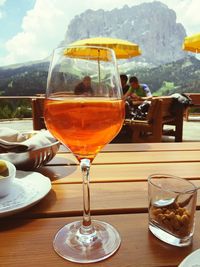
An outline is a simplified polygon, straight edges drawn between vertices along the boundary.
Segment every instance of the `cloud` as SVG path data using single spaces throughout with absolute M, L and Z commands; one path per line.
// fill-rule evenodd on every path
M 1 8 L 1 6 L 3 6 L 7 0 L 0 0 L 0 7 Z M 3 16 L 3 11 L 2 13 L 1 9 L 0 10 L 0 20 Z
M 185 28 L 188 35 L 194 34 L 198 32 L 199 32 L 200 18 L 199 14 L 200 6 L 200 1 L 198 0 L 160 0 L 164 3 L 170 8 L 174 10 L 176 12 L 177 18 L 177 22 L 179 22 L 183 24 Z
M 0 0 L 0 6 L 4 5 L 7 0 Z
M 22 62 L 41 59 L 48 56 L 51 52 L 60 42 L 64 37 L 67 27 L 69 21 L 68 17 L 71 17 L 68 8 L 67 2 L 64 0 L 36 0 L 35 6 L 32 10 L 28 11 L 22 22 L 22 31 L 6 42 L 5 47 L 7 51 L 7 56 L 1 59 L 1 65 L 7 65 Z
M 5 47 L 7 51 L 7 55 L 3 58 L 0 58 L 0 65 L 6 65 L 35 60 L 42 59 L 49 56 L 54 48 L 63 40 L 66 32 L 69 21 L 76 15 L 90 8 L 95 10 L 102 8 L 106 10 L 110 10 L 114 8 L 121 8 L 126 4 L 130 6 L 137 5 L 144 2 L 153 2 L 148 0 L 109 0 L 111 1 L 103 0 L 83 0 L 85 1 L 75 0 L 70 1 L 62 0 L 36 0 L 34 8 L 32 10 L 28 11 L 22 22 L 22 31 L 6 42 Z M 199 31 L 200 17 L 198 13 L 200 8 L 200 0 L 160 0 L 164 3 L 177 12 L 177 21 L 182 23 L 186 28 L 188 34 L 196 33 L 194 31 Z M 6 0 L 0 0 L 0 6 L 4 4 Z
M 189 35 L 190 34 L 194 34 L 198 32 L 200 32 L 199 26 L 200 24 L 200 18 L 199 14 L 200 6 L 200 1 L 198 0 L 194 0 L 190 1 L 185 1 L 188 2 L 188 5 L 185 5 L 183 12 L 183 20 L 187 26 Z

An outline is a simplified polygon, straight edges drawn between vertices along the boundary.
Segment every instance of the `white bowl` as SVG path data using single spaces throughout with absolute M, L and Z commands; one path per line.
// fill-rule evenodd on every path
M 0 198 L 3 197 L 4 197 L 9 194 L 12 187 L 12 183 L 14 178 L 15 178 L 16 174 L 16 169 L 14 165 L 10 162 L 5 160 L 0 160 L 6 163 L 9 173 L 9 175 L 4 177 L 1 177 L 0 180 Z

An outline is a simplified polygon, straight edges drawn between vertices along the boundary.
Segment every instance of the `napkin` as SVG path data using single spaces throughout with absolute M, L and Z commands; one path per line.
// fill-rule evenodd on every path
M 13 152 L 22 152 L 40 148 L 47 146 L 51 144 L 57 140 L 52 136 L 48 130 L 43 130 L 36 132 L 31 133 L 33 134 L 29 134 L 31 137 L 27 139 L 28 134 L 24 133 L 5 127 L 4 128 L 0 128 L 0 153 Z

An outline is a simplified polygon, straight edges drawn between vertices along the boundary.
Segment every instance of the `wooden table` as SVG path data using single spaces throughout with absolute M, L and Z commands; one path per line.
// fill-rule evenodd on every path
M 192 180 L 196 185 L 200 186 L 200 141 L 191 143 L 171 143 L 117 144 L 109 145 L 96 157 L 91 170 L 91 206 L 93 218 L 102 220 L 110 223 L 118 229 L 122 239 L 121 246 L 115 255 L 104 261 L 94 264 L 84 265 L 89 266 L 118 267 L 139 266 L 176 266 L 190 253 L 200 247 L 200 199 L 198 195 L 196 218 L 196 224 L 193 242 L 189 247 L 181 248 L 171 246 L 162 242 L 152 235 L 148 230 L 147 195 L 147 179 L 149 174 L 156 173 L 169 173 Z M 58 229 L 67 223 L 81 218 L 82 212 L 82 190 L 80 170 L 73 155 L 61 149 L 55 158 L 46 166 L 39 169 L 38 171 L 49 177 L 52 182 L 52 190 L 42 201 L 30 209 L 11 217 L 0 219 L 0 266 L 17 266 L 21 267 L 34 266 L 49 266 L 53 267 L 66 266 L 80 266 L 80 264 L 72 263 L 64 260 L 55 253 L 52 247 L 52 241 Z

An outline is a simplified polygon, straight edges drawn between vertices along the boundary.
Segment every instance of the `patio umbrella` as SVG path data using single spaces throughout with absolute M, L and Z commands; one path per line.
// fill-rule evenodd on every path
M 110 60 L 111 55 L 105 47 L 89 46 L 80 45 L 78 46 L 73 46 L 73 43 L 64 50 L 64 55 L 65 55 L 72 58 L 79 59 L 95 61 L 98 63 L 98 81 L 99 87 L 100 89 L 100 84 L 102 72 L 100 66 L 100 61 L 105 61 L 105 62 Z M 112 50 L 113 54 L 115 53 Z
M 114 50 L 116 58 L 119 59 L 126 59 L 141 55 L 141 51 L 138 45 L 134 43 L 125 40 L 105 37 L 94 37 L 96 38 L 92 38 L 84 39 L 71 43 L 67 49 L 65 50 L 64 54 L 69 56 L 71 57 L 84 59 L 97 60 L 99 65 L 98 69 L 99 77 L 99 84 L 100 82 L 100 61 L 106 61 L 108 60 L 108 56 L 107 51 L 102 48 L 104 47 L 109 48 Z M 70 49 L 70 46 L 77 46 L 75 47 L 74 47 Z M 88 46 L 88 48 L 87 49 L 82 46 Z
M 183 45 L 183 50 L 189 51 L 191 52 L 200 53 L 200 33 L 196 34 L 191 36 L 185 37 Z
M 141 51 L 138 45 L 136 44 L 125 40 L 112 38 L 104 37 L 96 37 L 94 38 L 84 39 L 74 42 L 71 44 L 70 45 L 80 46 L 84 45 L 100 47 L 106 47 L 114 50 L 115 54 L 117 59 L 126 59 L 141 55 Z M 85 51 L 85 54 L 88 54 L 88 51 Z
M 103 48 L 94 46 L 90 46 L 86 47 L 83 45 L 78 45 L 70 44 L 64 51 L 64 55 L 66 55 L 70 57 L 80 59 L 104 61 L 108 61 L 108 57 L 107 50 Z M 74 46 L 74 47 L 71 46 L 75 45 Z
M 104 47 L 94 46 L 89 46 L 85 47 L 83 44 L 74 46 L 74 44 L 69 45 L 64 51 L 64 55 L 68 56 L 72 58 L 82 59 L 89 60 L 97 61 L 98 63 L 98 69 L 99 85 L 100 83 L 100 61 L 108 61 L 110 56 L 110 55 Z

